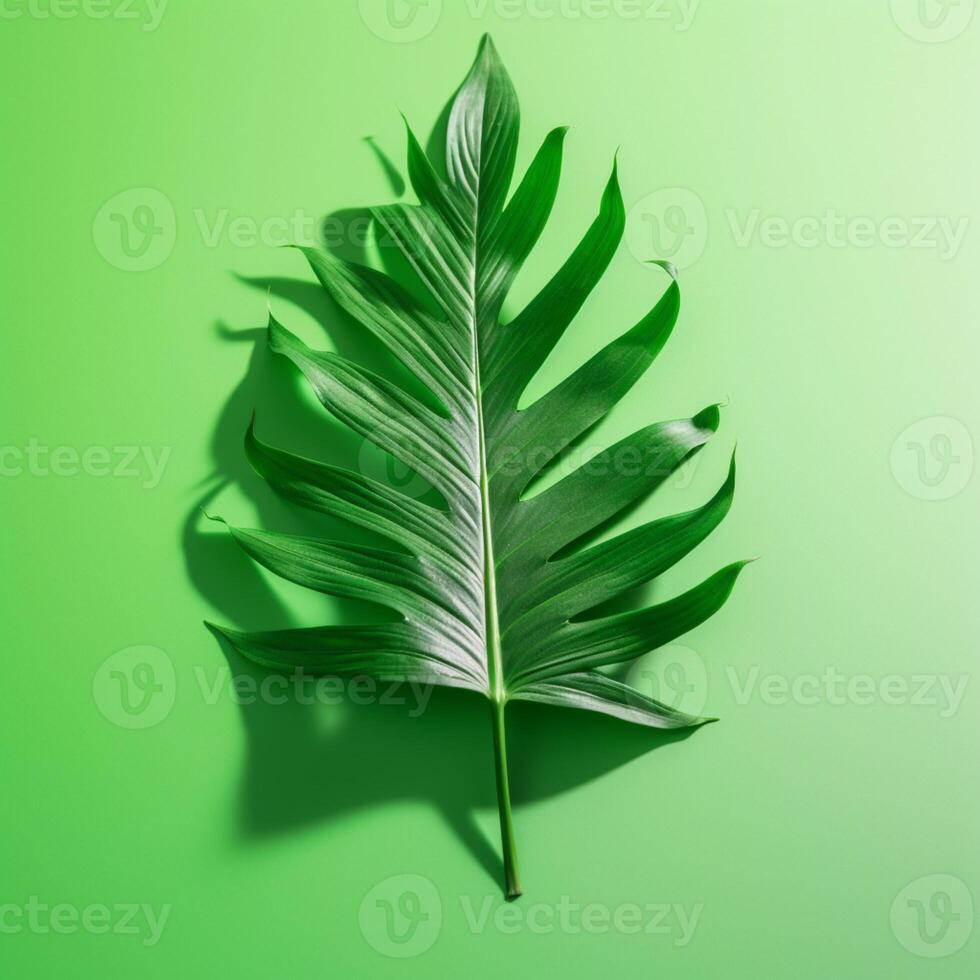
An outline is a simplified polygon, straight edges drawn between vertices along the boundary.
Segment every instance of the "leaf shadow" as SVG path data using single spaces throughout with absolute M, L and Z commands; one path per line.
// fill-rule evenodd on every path
M 495 809 L 492 746 L 485 700 L 471 692 L 437 689 L 428 697 L 405 686 L 378 685 L 371 703 L 353 703 L 353 689 L 340 704 L 309 703 L 293 689 L 284 697 L 237 697 L 246 744 L 239 799 L 239 840 L 246 844 L 307 828 L 352 813 L 408 799 L 431 805 L 485 871 L 494 888 L 503 880 L 498 840 L 486 836 L 476 817 L 481 809 Z M 282 596 L 224 532 L 209 528 L 202 512 L 219 507 L 221 493 L 232 486 L 255 510 L 257 527 L 377 543 L 372 535 L 300 509 L 278 498 L 252 470 L 243 451 L 244 432 L 254 411 L 259 437 L 275 445 L 337 465 L 357 469 L 365 443 L 311 401 L 295 371 L 267 350 L 264 327 L 232 328 L 219 319 L 213 328 L 227 345 L 252 345 L 245 374 L 225 402 L 209 438 L 213 472 L 199 485 L 180 532 L 188 578 L 221 623 L 243 629 L 279 629 L 298 625 Z M 685 739 L 691 732 L 662 732 L 575 710 L 516 703 L 508 712 L 512 788 L 517 819 L 523 806 L 579 787 L 658 748 Z M 380 344 L 341 312 L 312 278 L 235 276 L 241 284 L 301 310 L 320 323 L 333 348 L 372 370 L 408 386 L 413 382 Z M 352 230 L 368 212 L 364 209 L 344 209 L 323 219 L 340 238 L 324 244 L 347 259 L 366 261 L 364 243 Z M 222 639 L 215 640 L 233 678 L 261 689 L 272 674 L 238 656 Z M 370 611 L 353 604 L 331 605 L 331 622 L 362 622 Z M 393 164 L 388 175 L 393 192 L 401 193 Z M 435 130 L 444 132 L 448 109 L 444 109 Z M 404 271 L 392 262 L 389 271 L 401 279 Z M 375 142 L 368 141 L 373 154 L 384 156 Z
M 487 838 L 476 815 L 496 810 L 492 749 L 487 704 L 479 694 L 445 689 L 418 692 L 405 685 L 371 684 L 357 696 L 367 703 L 351 704 L 336 686 L 319 696 L 309 677 L 304 688 L 292 684 L 281 697 L 246 697 L 240 707 L 247 748 L 241 787 L 238 830 L 247 842 L 314 827 L 326 821 L 384 805 L 415 801 L 430 804 L 486 873 L 489 885 L 498 886 L 504 869 L 495 838 Z M 518 820 L 521 808 L 586 784 L 655 749 L 689 737 L 690 731 L 654 732 L 598 715 L 559 708 L 514 704 L 508 714 L 512 788 Z M 218 639 L 233 676 L 248 683 L 247 691 L 261 690 L 270 673 L 238 656 L 225 641 Z

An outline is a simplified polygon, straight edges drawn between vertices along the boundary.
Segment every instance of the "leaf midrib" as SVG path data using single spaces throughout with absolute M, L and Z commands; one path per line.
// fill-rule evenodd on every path
M 481 104 L 481 130 L 479 144 L 480 159 L 475 161 L 475 178 L 472 232 L 472 246 L 469 265 L 468 316 L 470 322 L 472 395 L 476 412 L 478 435 L 477 457 L 480 469 L 478 487 L 481 512 L 484 595 L 484 640 L 487 652 L 488 670 L 488 695 L 492 702 L 502 704 L 506 699 L 496 591 L 496 579 L 490 506 L 488 473 L 480 365 L 478 290 L 481 196 L 483 136 Z

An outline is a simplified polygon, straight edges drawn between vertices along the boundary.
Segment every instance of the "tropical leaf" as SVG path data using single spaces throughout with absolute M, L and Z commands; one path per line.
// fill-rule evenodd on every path
M 718 426 L 719 409 L 711 405 L 691 418 L 651 424 L 624 438 L 543 491 L 528 496 L 528 486 L 574 441 L 607 414 L 648 368 L 673 329 L 679 307 L 679 288 L 670 266 L 667 288 L 648 314 L 539 400 L 521 410 L 518 401 L 605 271 L 624 233 L 624 207 L 614 166 L 596 217 L 565 263 L 518 316 L 503 324 L 501 310 L 509 288 L 548 220 L 559 182 L 564 129 L 549 133 L 509 199 L 518 139 L 518 105 L 514 90 L 490 39 L 484 38 L 473 66 L 451 105 L 444 161 L 434 166 L 408 127 L 408 174 L 419 204 L 376 207 L 372 216 L 424 287 L 406 288 L 385 273 L 313 248 L 302 249 L 315 275 L 339 307 L 379 340 L 424 385 L 424 398 L 336 354 L 314 351 L 270 316 L 270 347 L 294 362 L 330 413 L 430 483 L 440 502 L 413 498 L 369 477 L 263 444 L 249 426 L 245 449 L 255 468 L 285 499 L 379 533 L 391 546 L 379 548 L 258 530 L 232 529 L 235 539 L 252 558 L 283 578 L 319 592 L 380 603 L 399 617 L 388 625 L 328 626 L 259 633 L 219 630 L 242 655 L 271 668 L 422 682 L 481 691 L 490 704 L 507 895 L 520 894 L 507 765 L 504 707 L 516 699 L 586 709 L 656 728 L 695 726 L 705 722 L 644 696 L 598 670 L 654 650 L 703 622 L 723 605 L 744 562 L 732 564 L 680 596 L 647 608 L 613 615 L 595 615 L 596 607 L 662 574 L 701 542 L 724 517 L 732 500 L 735 466 L 715 496 L 694 511 L 648 523 L 597 544 L 585 545 L 585 537 L 649 495 L 707 442 Z

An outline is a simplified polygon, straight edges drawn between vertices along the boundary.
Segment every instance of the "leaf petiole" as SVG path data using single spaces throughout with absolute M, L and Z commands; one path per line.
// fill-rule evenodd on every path
M 507 900 L 514 900 L 522 894 L 513 825 L 507 763 L 504 713 L 505 705 L 504 701 L 491 700 L 491 711 L 497 796 L 499 814 Z

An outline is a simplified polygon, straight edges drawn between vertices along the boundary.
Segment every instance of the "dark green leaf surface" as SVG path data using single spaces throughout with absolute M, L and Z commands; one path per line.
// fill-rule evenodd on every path
M 546 224 L 558 187 L 565 130 L 552 130 L 511 194 L 519 125 L 517 97 L 491 42 L 486 37 L 450 112 L 444 167 L 434 167 L 408 127 L 408 175 L 419 204 L 380 206 L 372 215 L 430 295 L 424 304 L 385 273 L 313 248 L 301 249 L 316 276 L 339 307 L 384 345 L 432 394 L 424 400 L 338 354 L 314 351 L 270 317 L 269 345 L 297 365 L 328 412 L 432 484 L 445 506 L 428 504 L 361 475 L 263 444 L 249 426 L 245 448 L 256 470 L 283 496 L 299 505 L 371 530 L 388 539 L 391 548 L 375 548 L 267 531 L 232 529 L 233 536 L 251 557 L 284 579 L 323 593 L 380 603 L 398 615 L 399 621 L 383 626 L 323 627 L 251 634 L 219 630 L 243 655 L 271 668 L 424 682 L 479 691 L 490 701 L 508 895 L 520 894 L 506 764 L 504 705 L 515 699 L 597 711 L 641 725 L 671 729 L 703 723 L 632 690 L 595 669 L 633 659 L 696 627 L 725 603 L 743 563 L 732 564 L 689 591 L 646 609 L 589 619 L 589 611 L 663 573 L 698 545 L 723 519 L 732 501 L 735 468 L 712 499 L 690 512 L 645 524 L 596 545 L 582 545 L 583 538 L 646 497 L 703 447 L 718 427 L 719 410 L 711 405 L 692 418 L 650 424 L 616 443 L 539 494 L 528 486 L 568 445 L 606 415 L 645 372 L 672 333 L 681 297 L 673 273 L 650 312 L 535 403 L 519 411 L 519 400 L 607 268 L 620 242 L 626 219 L 615 166 L 600 201 L 597 216 L 562 266 L 515 319 L 502 323 L 501 310 L 510 286 Z

